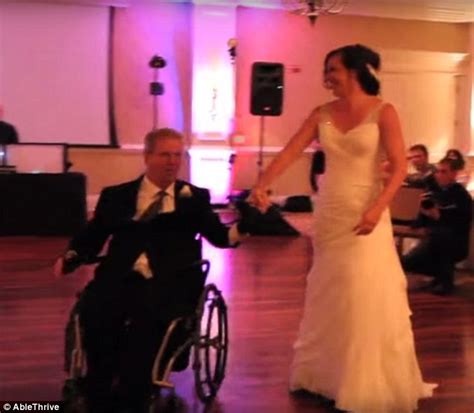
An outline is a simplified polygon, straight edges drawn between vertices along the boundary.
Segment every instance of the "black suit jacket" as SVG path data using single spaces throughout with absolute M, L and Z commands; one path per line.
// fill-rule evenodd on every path
M 447 187 L 438 189 L 432 192 L 431 197 L 437 205 L 440 211 L 440 220 L 434 220 L 420 213 L 415 226 L 429 227 L 430 231 L 430 238 L 435 237 L 439 240 L 442 236 L 442 243 L 445 248 L 445 252 L 450 254 L 453 258 L 455 262 L 461 261 L 467 257 L 469 253 L 469 244 L 472 215 L 472 199 L 468 191 L 460 183 L 453 183 Z
M 177 317 L 181 311 L 186 313 L 188 304 L 191 310 L 195 303 L 195 296 L 205 283 L 199 268 L 189 269 L 192 264 L 201 258 L 201 235 L 216 247 L 229 247 L 228 234 L 228 227 L 221 223 L 218 216 L 211 208 L 208 190 L 197 187 L 183 181 L 175 181 L 175 212 L 160 214 L 150 221 L 145 223 L 133 220 L 136 210 L 137 197 L 142 177 L 136 180 L 119 185 L 105 188 L 101 193 L 94 216 L 83 231 L 70 242 L 69 248 L 74 250 L 84 259 L 98 255 L 110 237 L 104 260 L 98 266 L 95 273 L 95 281 L 110 288 L 128 278 L 139 255 L 146 252 L 154 276 L 151 281 L 154 298 L 159 305 L 159 311 Z M 192 192 L 182 191 L 183 185 L 188 185 Z

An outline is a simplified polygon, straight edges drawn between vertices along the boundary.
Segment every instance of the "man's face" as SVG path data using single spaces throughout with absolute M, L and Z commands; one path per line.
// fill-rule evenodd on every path
M 449 165 L 443 163 L 439 163 L 436 167 L 435 177 L 436 181 L 440 187 L 445 187 L 455 182 L 456 180 L 456 172 L 451 169 Z
M 161 188 L 164 189 L 176 180 L 180 168 L 184 146 L 182 140 L 171 136 L 170 138 L 158 139 L 155 143 L 153 151 L 149 153 L 145 153 L 146 174 L 149 179 Z
M 417 150 L 410 150 L 408 155 L 408 159 L 411 163 L 415 169 L 419 170 L 426 166 L 428 162 L 427 156 L 425 155 L 423 151 Z

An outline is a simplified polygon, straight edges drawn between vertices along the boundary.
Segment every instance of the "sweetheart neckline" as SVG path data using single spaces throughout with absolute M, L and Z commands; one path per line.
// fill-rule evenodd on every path
M 362 126 L 365 125 L 378 124 L 375 122 L 366 122 L 366 120 L 365 120 L 360 123 L 344 132 L 341 130 L 335 125 L 333 121 L 327 121 L 326 124 L 330 125 L 341 135 L 347 135 L 351 132 L 352 132 Z
M 352 127 L 344 131 L 336 125 L 336 123 L 333 116 L 332 115 L 328 109 L 327 112 L 327 116 L 329 119 L 329 124 L 331 124 L 340 134 L 345 135 L 359 127 L 364 124 L 376 123 L 378 122 L 368 122 L 368 121 L 376 111 L 380 109 L 383 105 L 383 102 L 379 102 L 378 104 L 374 105 L 375 106 L 368 111 L 368 112 L 362 119 L 359 123 Z

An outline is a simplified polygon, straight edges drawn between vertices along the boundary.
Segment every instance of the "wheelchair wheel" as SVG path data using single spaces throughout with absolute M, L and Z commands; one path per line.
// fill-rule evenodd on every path
M 209 284 L 205 288 L 200 300 L 196 313 L 197 327 L 194 333 L 194 359 L 193 366 L 196 392 L 201 401 L 208 402 L 214 399 L 224 379 L 227 360 L 228 344 L 228 334 L 227 311 L 226 305 L 223 297 L 221 293 L 214 284 Z
M 86 367 L 86 360 L 83 348 L 83 331 L 80 322 L 79 312 L 80 306 L 80 296 L 78 293 L 78 300 L 71 310 L 68 322 L 66 326 L 65 334 L 64 353 L 64 367 L 68 375 L 62 389 L 63 410 L 67 413 L 86 413 L 87 411 L 85 396 L 85 381 L 84 379 Z

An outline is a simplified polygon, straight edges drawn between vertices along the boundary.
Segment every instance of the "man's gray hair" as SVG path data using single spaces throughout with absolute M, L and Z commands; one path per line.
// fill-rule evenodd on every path
M 147 133 L 144 140 L 144 153 L 152 153 L 154 149 L 156 140 L 168 139 L 170 138 L 173 139 L 178 139 L 182 141 L 184 140 L 183 135 L 179 132 L 171 128 L 161 128 L 157 129 L 154 129 Z

